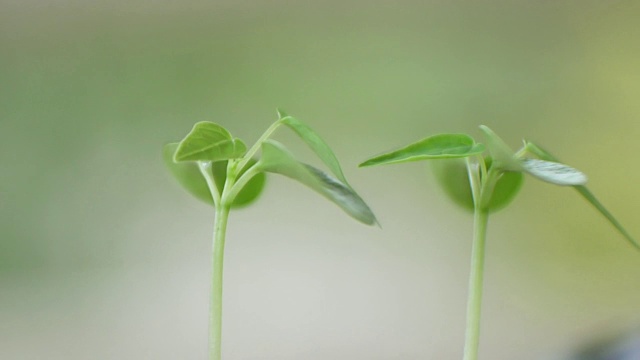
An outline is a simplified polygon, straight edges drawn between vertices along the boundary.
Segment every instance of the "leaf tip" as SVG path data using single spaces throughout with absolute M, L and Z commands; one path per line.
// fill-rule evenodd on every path
M 288 116 L 290 116 L 281 108 L 277 108 L 277 114 L 279 119 L 282 119 Z

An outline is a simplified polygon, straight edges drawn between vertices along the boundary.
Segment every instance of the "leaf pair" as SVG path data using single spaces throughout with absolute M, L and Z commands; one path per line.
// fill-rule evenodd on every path
M 244 206 L 255 200 L 264 187 L 265 173 L 275 173 L 289 177 L 307 186 L 336 204 L 351 216 L 367 225 L 376 223 L 375 216 L 363 200 L 348 183 L 335 155 L 328 145 L 309 126 L 279 110 L 279 118 L 248 152 L 244 143 L 218 124 L 207 122 L 197 123 L 189 134 L 178 144 L 165 145 L 164 156 L 165 162 L 179 182 L 194 196 L 209 203 L 214 203 L 216 197 L 210 190 L 218 191 L 219 197 L 225 197 L 225 190 L 234 195 L 232 206 Z M 297 161 L 285 146 L 269 137 L 281 125 L 290 128 L 314 151 L 335 177 L 311 166 Z M 216 188 L 212 189 L 198 167 L 198 163 L 211 163 L 211 174 L 215 182 Z M 256 161 L 252 158 L 259 148 L 262 152 Z M 231 178 L 231 186 L 225 186 L 226 182 Z M 242 177 L 246 175 L 251 178 L 247 180 Z M 237 185 L 243 187 L 236 190 Z
M 360 164 L 360 167 L 426 160 L 433 160 L 432 165 L 437 180 L 449 197 L 456 203 L 470 210 L 475 208 L 467 160 L 465 158 L 472 157 L 483 163 L 479 164 L 484 170 L 493 166 L 502 170 L 493 188 L 491 196 L 486 205 L 488 211 L 493 212 L 505 207 L 515 196 L 520 189 L 523 178 L 521 172 L 513 172 L 508 169 L 516 168 L 512 163 L 510 167 L 504 167 L 509 164 L 506 150 L 497 154 L 498 160 L 481 156 L 485 149 L 485 145 L 475 142 L 473 138 L 465 134 L 439 134 L 424 139 L 399 149 L 374 157 Z M 482 176 L 486 176 L 486 170 L 477 174 L 478 180 L 483 181 Z M 490 143 L 490 147 L 496 145 Z
M 525 172 L 543 181 L 562 186 L 572 186 L 588 201 L 635 247 L 640 249 L 640 245 L 586 187 L 587 177 L 581 172 L 567 165 L 560 163 L 558 159 L 535 144 L 525 141 L 525 147 L 515 154 L 503 140 L 488 127 L 480 126 L 485 135 L 490 156 L 481 156 L 485 148 L 483 144 L 476 143 L 470 136 L 463 134 L 442 134 L 429 137 L 399 149 L 372 158 L 363 162 L 360 166 L 380 165 L 425 160 L 434 160 L 433 167 L 437 180 L 451 199 L 469 210 L 474 208 L 471 183 L 469 178 L 476 170 L 479 181 L 492 168 L 500 172 L 494 187 L 487 206 L 488 211 L 496 211 L 506 206 L 515 196 L 520 189 L 523 177 L 521 173 Z M 477 169 L 469 169 L 470 161 L 464 158 L 476 159 Z M 531 153 L 540 159 L 521 158 L 527 153 Z

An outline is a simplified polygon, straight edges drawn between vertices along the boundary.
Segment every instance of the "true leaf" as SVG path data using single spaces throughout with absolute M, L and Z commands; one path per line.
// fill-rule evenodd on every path
M 231 206 L 234 208 L 240 208 L 249 205 L 255 201 L 263 191 L 266 180 L 266 175 L 264 172 L 260 172 L 249 180 L 234 199 Z M 227 178 L 227 167 L 228 161 L 220 161 L 212 164 L 212 171 L 215 183 L 221 194 Z M 249 166 L 253 166 L 257 162 L 254 158 L 249 161 Z M 243 171 L 239 173 L 238 178 L 244 174 L 249 167 L 248 167 Z
M 587 183 L 587 176 L 578 170 L 567 165 L 556 162 L 534 159 L 525 159 L 522 161 L 525 171 L 541 180 L 558 185 L 568 186 L 583 185 Z
M 298 181 L 319 193 L 336 204 L 352 217 L 366 224 L 371 225 L 377 222 L 375 216 L 367 205 L 353 189 L 346 184 L 311 166 L 298 162 L 290 152 L 281 144 L 273 140 L 266 140 L 262 145 L 262 155 L 257 165 L 259 170 L 267 172 L 276 173 Z
M 586 186 L 582 185 L 578 185 L 573 187 L 593 206 L 629 241 L 635 248 L 640 249 L 640 244 L 622 225 L 604 206 Z M 531 142 L 527 141 L 525 142 L 527 150 L 544 160 L 558 162 L 558 158 L 539 146 Z
M 197 122 L 193 128 L 179 144 L 174 156 L 174 161 L 178 162 L 183 161 L 218 161 L 238 158 L 243 156 L 247 149 L 245 144 L 239 138 L 233 138 L 229 132 L 220 125 L 210 122 Z
M 279 121 L 294 131 L 313 151 L 336 177 L 342 182 L 347 185 L 349 185 L 344 175 L 338 160 L 334 153 L 325 141 L 314 131 L 307 125 L 297 119 L 287 115 L 281 110 L 279 110 L 279 115 L 283 117 Z
M 487 140 L 487 146 L 493 160 L 494 165 L 503 170 L 510 171 L 522 171 L 523 169 L 521 162 L 515 158 L 515 154 L 507 144 L 494 132 L 488 127 L 481 124 L 480 128 L 484 133 Z
M 184 189 L 198 199 L 211 205 L 215 205 L 206 181 L 202 175 L 196 163 L 192 162 L 186 162 L 176 163 L 173 159 L 175 151 L 178 147 L 178 143 L 169 143 L 163 147 L 163 160 L 168 169 Z
M 441 134 L 432 136 L 411 144 L 403 148 L 386 153 L 372 158 L 360 164 L 360 167 L 376 165 L 399 163 L 432 159 L 462 158 L 482 153 L 485 147 L 481 144 L 476 144 L 474 140 L 469 136 L 464 134 Z

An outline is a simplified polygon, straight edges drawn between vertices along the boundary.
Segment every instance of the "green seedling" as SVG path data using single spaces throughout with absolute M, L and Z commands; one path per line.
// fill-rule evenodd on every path
M 524 146 L 515 153 L 492 130 L 485 126 L 480 126 L 486 138 L 486 146 L 477 142 L 471 137 L 464 134 L 444 134 L 432 136 L 397 150 L 374 157 L 359 165 L 368 166 L 428 160 L 432 160 L 432 167 L 438 182 L 454 202 L 474 212 L 474 227 L 467 310 L 467 320 L 464 353 L 464 360 L 476 360 L 478 356 L 482 291 L 486 232 L 489 214 L 504 208 L 515 198 L 521 187 L 525 173 L 546 182 L 562 186 L 572 186 L 605 217 L 636 249 L 640 249 L 640 245 L 622 226 L 585 186 L 587 178 L 583 173 L 567 165 L 560 163 L 558 159 L 532 142 L 524 141 Z
M 277 121 L 268 128 L 254 145 L 248 149 L 243 141 L 234 137 L 224 127 L 211 122 L 198 122 L 180 143 L 166 144 L 163 152 L 164 162 L 181 185 L 195 197 L 215 207 L 215 219 L 213 232 L 212 277 L 210 304 L 209 355 L 210 360 L 221 360 L 221 333 L 223 261 L 227 221 L 231 209 L 247 206 L 256 200 L 264 188 L 266 173 L 280 174 L 302 183 L 336 204 L 352 217 L 365 224 L 370 225 L 377 223 L 375 216 L 367 205 L 348 183 L 336 157 L 327 144 L 309 127 L 297 119 L 279 111 Z M 295 132 L 313 151 L 329 170 L 331 175 L 312 166 L 297 161 L 294 156 L 285 146 L 270 138 L 281 125 L 287 127 Z

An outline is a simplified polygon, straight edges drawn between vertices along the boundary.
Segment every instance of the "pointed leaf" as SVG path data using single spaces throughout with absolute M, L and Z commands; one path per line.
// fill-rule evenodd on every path
M 207 184 L 198 167 L 195 162 L 189 162 L 177 163 L 173 161 L 174 153 L 178 147 L 178 143 L 171 143 L 163 146 L 163 159 L 166 166 L 182 187 L 195 197 L 200 200 L 212 205 L 214 205 L 213 199 Z
M 481 124 L 480 128 L 485 134 L 487 141 L 487 146 L 493 160 L 493 164 L 499 168 L 508 171 L 522 171 L 523 169 L 521 162 L 516 158 L 514 153 L 508 145 L 494 132 L 488 127 Z
M 282 109 L 278 108 L 277 110 L 278 118 L 281 119 L 286 117 L 289 115 Z
M 246 145 L 239 139 L 233 138 L 229 132 L 220 125 L 210 122 L 200 122 L 195 124 L 190 133 L 180 142 L 178 147 L 174 156 L 174 161 L 178 162 L 183 161 L 212 161 L 212 162 L 237 158 L 242 157 L 246 151 Z
M 241 208 L 249 205 L 258 199 L 264 188 L 266 180 L 266 174 L 262 172 L 251 178 L 247 183 L 240 191 L 233 201 L 232 208 Z M 220 161 L 212 164 L 212 171 L 215 183 L 220 193 L 222 193 L 227 177 L 227 167 L 228 161 Z M 246 167 L 238 176 L 238 178 L 244 174 L 250 167 L 258 162 L 254 159 L 249 160 L 249 167 Z
M 575 189 L 601 213 L 622 235 L 636 248 L 640 250 L 640 242 L 639 244 L 622 225 L 604 206 L 593 194 L 586 186 L 575 186 Z
M 337 158 L 326 142 L 314 131 L 307 125 L 295 118 L 286 115 L 280 119 L 280 122 L 294 131 L 314 152 L 338 179 L 345 184 L 348 184 Z M 278 111 L 281 116 L 285 113 L 281 110 Z
M 533 159 L 524 159 L 522 162 L 525 169 L 528 173 L 544 181 L 558 185 L 569 186 L 582 185 L 586 184 L 587 180 L 586 175 L 578 170 L 567 165 L 556 162 Z
M 399 163 L 432 159 L 457 158 L 462 158 L 482 153 L 485 147 L 481 144 L 476 144 L 474 140 L 470 136 L 463 134 L 441 134 L 426 138 L 403 148 L 374 157 L 366 161 L 359 165 L 360 167 L 376 165 Z
M 636 248 L 640 250 L 640 244 L 622 225 L 604 206 L 586 186 L 583 185 L 573 186 L 581 195 L 605 217 L 616 229 L 621 234 Z M 525 141 L 526 147 L 529 151 L 542 159 L 549 161 L 559 161 L 555 156 L 539 146 L 531 142 Z
M 262 145 L 262 154 L 261 158 L 256 166 L 262 171 L 280 174 L 300 182 L 314 190 L 333 202 L 340 207 L 348 214 L 354 218 L 366 224 L 371 225 L 377 222 L 375 216 L 367 205 L 354 190 L 346 184 L 311 166 L 298 162 L 290 152 L 281 144 L 272 140 L 266 140 Z

